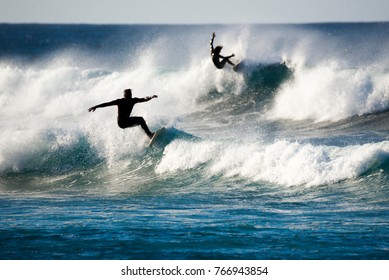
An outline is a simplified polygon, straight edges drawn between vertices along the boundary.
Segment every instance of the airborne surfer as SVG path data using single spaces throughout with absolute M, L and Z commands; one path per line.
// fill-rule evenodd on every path
M 211 41 L 210 42 L 210 48 L 212 60 L 216 68 L 220 69 L 224 68 L 225 64 L 228 63 L 233 66 L 235 66 L 236 65 L 229 60 L 230 58 L 235 56 L 233 53 L 232 55 L 225 57 L 220 54 L 220 53 L 223 47 L 224 46 L 216 46 L 214 49 L 213 44 L 213 42 L 216 35 L 215 36 L 215 32 L 213 32 Z
M 119 99 L 109 102 L 96 105 L 88 109 L 89 112 L 94 112 L 98 108 L 106 107 L 111 106 L 118 106 L 118 113 L 117 122 L 119 127 L 123 129 L 140 125 L 145 132 L 149 138 L 152 138 L 154 134 L 149 129 L 143 117 L 129 117 L 132 111 L 135 104 L 138 103 L 146 102 L 154 98 L 158 98 L 157 94 L 152 96 L 143 98 L 132 98 L 132 89 L 124 89 L 124 98 Z

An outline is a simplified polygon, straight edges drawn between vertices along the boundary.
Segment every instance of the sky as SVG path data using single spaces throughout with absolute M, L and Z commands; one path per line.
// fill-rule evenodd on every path
M 0 0 L 0 23 L 81 23 L 104 24 L 210 24 L 215 23 L 219 24 L 270 23 L 304 23 L 327 22 L 356 22 L 389 21 L 389 0 L 136 0 L 7 0 Z

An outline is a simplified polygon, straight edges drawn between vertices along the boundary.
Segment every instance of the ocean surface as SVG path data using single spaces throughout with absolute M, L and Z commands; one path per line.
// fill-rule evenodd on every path
M 0 259 L 242 259 L 320 259 L 389 259 L 389 23 L 336 23 L 329 24 L 273 25 L 54 25 L 0 24 Z M 148 147 L 148 138 L 139 127 L 122 130 L 116 124 L 117 108 L 100 108 L 91 114 L 87 110 L 90 106 L 121 98 L 125 88 L 132 88 L 135 98 L 158 94 L 158 99 L 135 105 L 133 116 L 143 116 L 152 131 L 167 127 L 155 146 Z M 237 73 L 228 65 L 222 70 L 215 69 L 210 58 L 209 45 L 212 32 L 216 32 L 215 45 L 223 45 L 222 55 L 236 54 L 231 60 L 244 66 Z

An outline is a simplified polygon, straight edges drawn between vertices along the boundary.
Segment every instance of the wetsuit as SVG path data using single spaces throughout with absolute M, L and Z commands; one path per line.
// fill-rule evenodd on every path
M 118 113 L 117 122 L 119 127 L 123 129 L 130 127 L 136 126 L 140 125 L 143 129 L 149 136 L 152 135 L 143 117 L 130 117 L 130 115 L 132 111 L 135 104 L 138 103 L 147 101 L 148 100 L 137 98 L 133 98 L 129 99 L 121 98 L 122 99 L 118 99 L 111 102 L 111 105 L 117 105 L 118 107 Z
M 233 55 L 226 57 L 225 57 L 219 54 L 222 48 L 221 46 L 217 46 L 215 49 L 213 46 L 214 37 L 213 36 L 210 42 L 210 49 L 212 60 L 216 68 L 220 69 L 224 68 L 225 64 L 228 63 L 232 65 L 232 66 L 236 66 L 228 59 L 234 56 Z M 222 60 L 219 59 L 222 58 Z

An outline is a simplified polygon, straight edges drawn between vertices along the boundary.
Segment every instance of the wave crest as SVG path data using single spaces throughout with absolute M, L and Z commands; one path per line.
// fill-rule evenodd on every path
M 268 113 L 269 118 L 300 120 L 329 121 L 336 121 L 357 115 L 362 115 L 380 112 L 388 110 L 389 106 L 389 72 L 384 68 L 378 66 L 355 69 L 340 69 L 335 62 L 331 64 L 324 64 L 314 67 L 299 67 L 294 70 L 294 79 L 285 83 L 275 98 L 272 109 Z
M 283 141 L 278 141 L 268 145 L 250 144 L 230 144 L 206 141 L 196 143 L 183 141 L 175 141 L 165 148 L 164 154 L 156 169 L 156 173 L 176 172 L 186 170 L 201 169 L 210 176 L 241 177 L 251 181 L 264 181 L 287 186 L 295 186 L 299 185 L 314 186 L 340 182 L 344 180 L 356 178 L 372 170 L 376 170 L 386 164 L 389 159 L 389 142 L 342 147 L 328 146 L 317 146 L 295 142 Z

